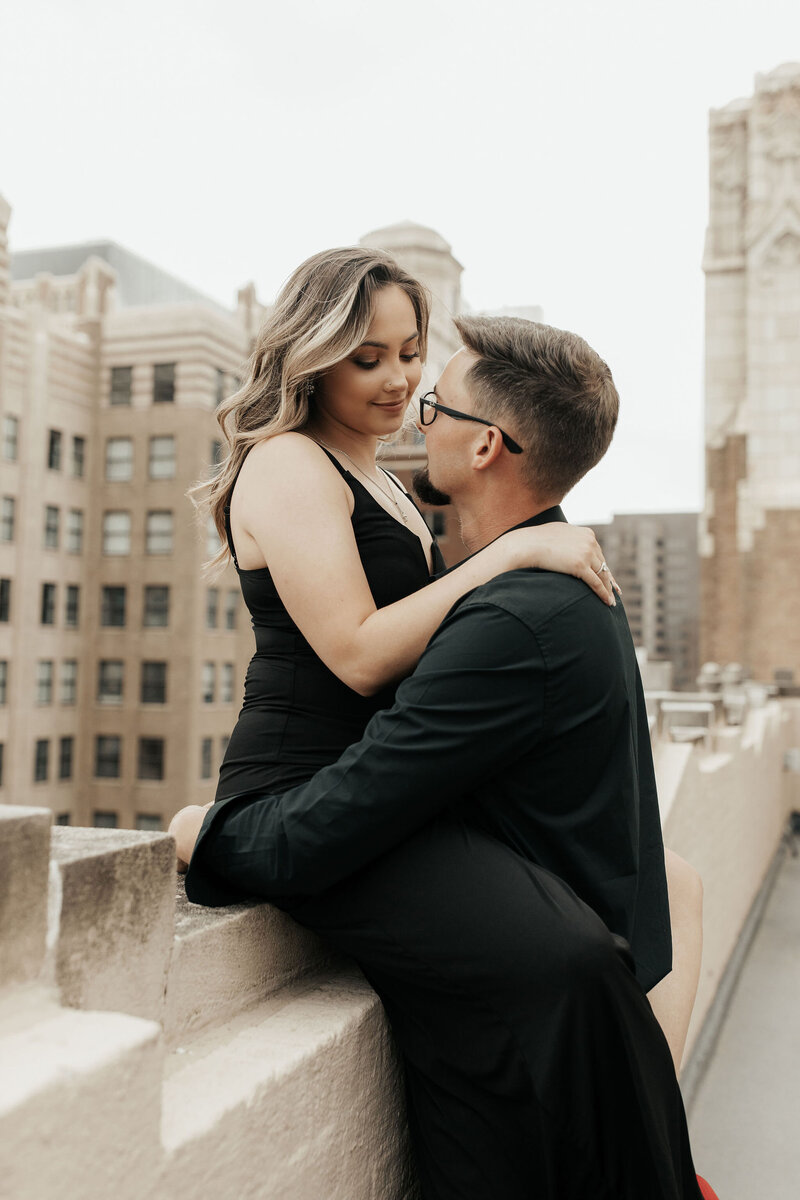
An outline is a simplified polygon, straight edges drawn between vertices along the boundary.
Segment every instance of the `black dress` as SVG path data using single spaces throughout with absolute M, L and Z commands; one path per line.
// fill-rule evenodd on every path
M 238 565 L 227 511 L 228 540 L 254 630 L 256 649 L 246 674 L 244 702 L 221 765 L 216 802 L 254 790 L 280 791 L 311 778 L 322 767 L 335 761 L 347 746 L 359 740 L 372 714 L 392 705 L 395 688 L 389 685 L 370 697 L 363 697 L 345 685 L 318 657 L 290 617 L 277 592 L 268 567 L 243 571 Z M 362 564 L 374 601 L 379 608 L 398 601 L 430 582 L 431 573 L 420 538 L 388 513 L 352 474 L 348 473 L 330 453 L 328 457 L 350 486 L 354 500 L 352 526 Z M 436 542 L 432 548 L 434 573 L 445 567 Z

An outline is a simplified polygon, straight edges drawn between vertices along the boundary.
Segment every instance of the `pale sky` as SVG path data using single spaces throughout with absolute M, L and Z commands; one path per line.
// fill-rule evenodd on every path
M 583 334 L 609 362 L 623 399 L 620 426 L 608 457 L 564 504 L 570 520 L 601 521 L 615 512 L 693 510 L 702 505 L 703 242 L 707 213 L 707 110 L 752 92 L 754 74 L 800 58 L 800 4 L 795 0 L 678 0 L 658 5 L 635 0 L 490 0 L 407 0 L 392 6 L 369 0 L 283 4 L 245 0 L 139 0 L 134 4 L 92 0 L 11 0 L 0 15 L 0 191 L 12 206 L 12 250 L 110 237 L 231 306 L 237 288 L 252 278 L 266 303 L 297 263 L 323 247 L 355 243 L 364 232 L 404 219 L 437 228 L 464 266 L 463 292 L 471 308 L 540 303 L 546 321 Z

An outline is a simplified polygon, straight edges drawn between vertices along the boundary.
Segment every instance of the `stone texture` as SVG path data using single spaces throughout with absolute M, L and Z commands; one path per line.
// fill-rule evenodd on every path
M 743 726 L 715 728 L 713 753 L 702 746 L 673 745 L 659 741 L 655 747 L 655 761 L 663 819 L 665 844 L 692 863 L 704 882 L 704 945 L 700 983 L 687 1043 L 686 1062 L 715 994 L 752 903 L 772 861 L 790 809 L 797 804 L 797 793 L 791 791 L 783 764 L 785 749 L 800 744 L 800 704 L 793 701 L 773 702 L 749 712 Z
M 55 978 L 64 1004 L 80 1008 L 109 1009 L 159 1021 L 163 1013 L 165 986 L 174 933 L 174 885 L 175 857 L 174 840 L 167 835 L 128 831 L 54 827 L 52 854 L 56 870 L 55 885 L 60 887 L 60 908 L 55 946 Z
M 158 1148 L 159 1092 L 163 1060 L 160 1031 L 154 1023 L 114 1013 L 86 1013 L 60 1009 L 41 1001 L 30 1012 L 36 1019 L 20 1029 L 0 1011 L 0 1060 L 4 1064 L 0 1086 L 0 1200 L 109 1200 L 138 1200 L 156 1196 L 155 1177 L 161 1160 Z
M 191 1043 L 182 1055 L 175 1055 L 164 1090 L 163 1140 L 167 1156 L 159 1196 L 198 1194 L 252 1200 L 398 1200 L 412 1200 L 399 1074 L 383 1011 L 375 995 L 358 974 L 347 972 L 288 988 L 222 1029 L 212 1031 Z
M 164 1026 L 167 1039 L 173 1043 L 210 1025 L 227 1019 L 311 970 L 318 970 L 330 960 L 331 952 L 316 936 L 270 905 L 253 903 L 218 909 L 207 908 L 189 903 L 186 898 L 183 880 L 178 880 L 175 939 L 167 986 Z
M 35 979 L 40 970 L 44 959 L 47 924 L 47 879 L 51 815 L 49 810 L 0 805 L 0 986 Z
M 770 679 L 776 669 L 800 670 L 800 626 L 796 614 L 800 575 L 800 341 L 797 336 L 800 319 L 800 64 L 787 64 L 757 79 L 753 96 L 710 114 L 710 213 L 704 267 L 706 274 L 706 422 L 707 478 L 702 595 L 701 659 L 741 662 L 761 679 Z

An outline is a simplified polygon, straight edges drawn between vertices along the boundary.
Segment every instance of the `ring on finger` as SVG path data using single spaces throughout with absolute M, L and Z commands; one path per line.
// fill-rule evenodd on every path
M 596 572 L 598 574 L 609 571 L 609 569 L 604 559 Z

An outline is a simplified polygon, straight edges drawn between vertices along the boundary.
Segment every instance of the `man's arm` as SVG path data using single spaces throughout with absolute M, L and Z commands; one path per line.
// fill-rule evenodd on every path
M 317 894 L 347 877 L 422 827 L 448 804 L 481 785 L 532 747 L 541 736 L 545 667 L 533 634 L 519 619 L 494 604 L 467 601 L 450 614 L 435 635 L 413 675 L 401 684 L 393 709 L 375 714 L 360 741 L 347 749 L 338 761 L 318 772 L 308 783 L 252 803 L 231 804 L 219 812 L 197 845 L 187 880 L 187 893 L 192 897 L 192 883 L 205 869 L 246 893 L 270 898 Z

